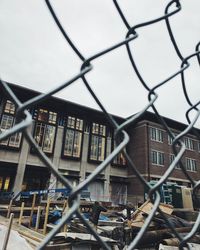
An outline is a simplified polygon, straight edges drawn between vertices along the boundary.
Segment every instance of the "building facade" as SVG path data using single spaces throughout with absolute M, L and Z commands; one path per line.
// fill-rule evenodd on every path
M 172 146 L 172 139 L 153 113 L 147 112 L 144 115 L 134 128 L 129 128 L 130 143 L 128 146 L 128 152 L 143 177 L 148 181 L 158 181 L 164 174 L 174 159 L 175 157 Z M 182 140 L 185 144 L 186 148 L 185 152 L 181 160 L 187 172 L 193 180 L 199 180 L 200 176 L 200 141 L 196 136 L 194 131 L 190 131 Z M 138 199 L 142 199 L 144 196 L 144 187 L 136 176 L 129 169 L 129 192 L 133 195 L 138 195 Z M 179 165 L 177 165 L 167 181 L 176 183 L 190 188 L 191 183 L 184 174 Z M 164 118 L 165 122 L 175 136 L 177 135 L 186 129 L 186 125 L 168 118 Z M 199 133 L 198 129 L 194 130 Z
M 37 144 L 50 159 L 59 172 L 75 186 L 93 172 L 96 168 L 114 148 L 113 133 L 112 129 L 101 112 L 52 97 L 46 101 L 34 107 L 29 110 L 33 119 L 33 123 L 30 129 Z M 21 133 L 17 133 L 6 140 L 0 141 L 0 191 L 9 191 L 13 190 L 16 193 L 22 190 L 29 190 L 53 188 L 61 188 L 63 187 L 48 170 L 34 151 L 27 142 Z M 88 187 L 92 200 L 98 200 L 111 201 L 114 203 L 125 203 L 127 200 L 127 188 L 128 182 L 126 161 L 121 153 Z M 0 91 L 1 95 L 0 110 L 0 128 L 2 132 L 11 127 L 15 124 L 15 105 Z M 23 102 L 39 94 L 36 92 L 13 85 L 10 85 L 19 100 Z M 120 121 L 122 118 L 115 118 Z
M 86 178 L 112 151 L 115 148 L 114 133 L 113 129 L 105 118 L 102 112 L 66 101 L 52 97 L 44 102 L 32 107 L 29 111 L 32 116 L 33 122 L 30 130 L 37 144 L 50 159 L 59 172 L 75 186 Z M 13 191 L 16 193 L 22 190 L 31 190 L 53 188 L 62 188 L 62 186 L 50 172 L 27 142 L 21 133 L 17 133 L 9 138 L 0 142 L 0 192 L 7 191 Z M 127 147 L 127 151 L 143 177 L 147 180 L 159 180 L 175 157 L 172 150 L 172 141 L 153 113 L 147 112 L 145 114 L 135 126 L 130 126 L 127 131 L 130 137 L 130 141 Z M 93 200 L 111 201 L 115 204 L 124 203 L 128 201 L 135 203 L 144 201 L 144 187 L 127 164 L 123 154 L 119 154 L 95 180 L 87 186 Z M 187 149 L 182 160 L 188 172 L 194 179 L 198 180 L 200 176 L 200 143 L 197 137 L 192 133 L 183 138 Z M 0 88 L 0 133 L 11 127 L 15 124 L 15 115 L 16 111 L 15 106 Z M 10 85 L 13 91 L 22 103 L 38 95 L 37 92 L 11 84 Z M 177 166 L 168 180 L 183 185 L 190 186 L 189 182 L 182 172 L 179 166 Z M 186 125 L 180 123 L 166 118 L 164 118 L 175 135 L 186 129 Z M 121 124 L 126 119 L 118 117 L 114 118 Z

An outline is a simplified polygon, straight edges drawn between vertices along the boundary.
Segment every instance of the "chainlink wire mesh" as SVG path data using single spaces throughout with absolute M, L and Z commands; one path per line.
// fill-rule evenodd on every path
M 186 88 L 185 77 L 185 72 L 190 66 L 189 60 L 195 57 L 200 65 L 200 42 L 197 43 L 193 54 L 183 57 L 176 41 L 170 22 L 170 18 L 177 13 L 181 11 L 181 4 L 179 0 L 173 0 L 169 2 L 165 8 L 163 15 L 150 21 L 131 26 L 125 16 L 117 1 L 113 0 L 113 5 L 127 29 L 124 40 L 104 50 L 99 52 L 88 58 L 85 57 L 74 44 L 64 29 L 49 0 L 45 0 L 46 5 L 54 20 L 58 28 L 64 37 L 66 41 L 71 47 L 76 55 L 81 59 L 82 65 L 79 73 L 69 80 L 44 94 L 41 94 L 23 103 L 21 103 L 9 87 L 7 83 L 1 80 L 1 84 L 5 92 L 8 96 L 15 104 L 17 108 L 17 112 L 16 117 L 18 121 L 12 128 L 5 131 L 0 135 L 0 140 L 4 140 L 16 132 L 22 132 L 28 142 L 36 151 L 40 159 L 62 184 L 70 189 L 69 204 L 69 210 L 62 218 L 60 222 L 45 238 L 38 249 L 43 249 L 57 233 L 65 223 L 69 221 L 72 216 L 76 215 L 89 231 L 96 239 L 103 249 L 110 249 L 108 245 L 104 242 L 90 224 L 84 218 L 79 210 L 80 200 L 80 192 L 103 171 L 119 152 L 123 152 L 129 166 L 145 188 L 149 189 L 149 197 L 153 204 L 153 208 L 145 221 L 143 226 L 130 244 L 127 249 L 136 249 L 138 244 L 142 239 L 155 213 L 158 211 L 167 224 L 172 233 L 180 240 L 179 250 L 185 248 L 191 249 L 191 245 L 188 243 L 189 239 L 195 235 L 199 227 L 200 221 L 200 213 L 191 230 L 186 236 L 182 237 L 174 228 L 167 219 L 165 215 L 159 208 L 161 198 L 158 191 L 161 186 L 168 178 L 178 163 L 186 178 L 190 181 L 193 189 L 193 196 L 197 193 L 200 185 L 200 181 L 194 181 L 188 174 L 182 161 L 182 157 L 186 149 L 185 145 L 182 141 L 183 137 L 192 130 L 199 140 L 200 136 L 194 126 L 199 118 L 200 112 L 198 106 L 200 102 L 194 103 L 191 100 Z M 29 108 L 44 101 L 52 95 L 65 88 L 77 81 L 78 79 L 82 79 L 89 92 L 96 102 L 115 131 L 115 138 L 118 143 L 118 145 L 104 161 L 82 182 L 78 186 L 74 187 L 58 172 L 50 160 L 37 145 L 32 135 L 27 129 L 32 123 L 32 119 L 31 115 L 28 111 Z M 122 46 L 125 46 L 133 69 L 137 75 L 142 85 L 148 92 L 148 105 L 144 106 L 142 110 L 128 119 L 124 123 L 120 124 L 109 114 L 92 89 L 87 79 L 87 73 L 93 69 L 92 62 L 96 59 L 114 51 Z M 124 129 L 131 125 L 137 124 L 138 119 L 151 107 L 154 113 L 173 141 L 172 145 L 175 157 L 165 173 L 155 186 L 151 187 L 139 172 L 137 167 L 127 153 L 125 148 L 129 141 L 129 137 Z M 166 25 L 170 39 L 177 55 L 180 60 L 180 68 L 166 79 L 158 83 L 152 88 L 149 87 L 147 82 L 145 82 L 135 62 L 130 46 L 140 35 L 137 31 L 142 27 L 151 25 L 163 21 Z M 167 125 L 165 121 L 159 113 L 154 105 L 158 97 L 157 90 L 174 78 L 181 76 L 182 87 L 186 102 L 188 103 L 190 108 L 185 113 L 188 124 L 185 130 L 175 136 Z M 191 111 L 196 114 L 194 118 L 190 119 Z

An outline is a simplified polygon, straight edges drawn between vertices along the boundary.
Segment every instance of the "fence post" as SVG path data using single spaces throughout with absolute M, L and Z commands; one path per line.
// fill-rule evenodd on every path
M 26 203 L 22 202 L 20 211 L 19 222 L 18 221 L 19 225 L 21 225 L 23 213 L 24 209 L 24 204 Z
M 48 197 L 47 202 L 45 216 L 44 224 L 43 229 L 43 233 L 45 236 L 46 232 L 48 219 L 49 212 L 50 202 L 50 197 Z
M 33 197 L 31 210 L 30 215 L 29 224 L 29 228 L 31 226 L 32 218 L 34 211 L 35 204 L 36 200 L 36 195 L 38 194 L 34 194 Z

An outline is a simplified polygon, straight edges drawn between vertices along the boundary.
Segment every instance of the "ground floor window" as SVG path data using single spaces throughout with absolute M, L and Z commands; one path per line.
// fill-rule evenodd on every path
M 114 182 L 112 183 L 111 184 L 111 200 L 114 205 L 122 204 L 126 204 L 127 202 L 127 184 L 118 182 Z
M 10 186 L 10 180 L 11 180 L 10 176 L 0 176 L 0 191 L 8 191 Z
M 31 166 L 27 166 L 25 171 L 23 183 L 23 190 L 25 191 L 36 190 L 40 190 L 47 189 L 49 185 L 50 174 L 48 170 L 47 169 L 43 167 Z
M 91 183 L 90 183 L 88 187 L 88 191 L 90 192 L 90 197 L 92 201 L 104 201 L 104 182 L 102 181 L 95 181 Z

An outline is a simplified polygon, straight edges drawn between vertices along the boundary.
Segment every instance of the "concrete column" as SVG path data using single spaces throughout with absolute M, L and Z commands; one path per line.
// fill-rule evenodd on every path
M 20 153 L 19 160 L 17 168 L 17 171 L 14 183 L 13 192 L 16 194 L 20 192 L 22 188 L 22 186 L 24 175 L 25 172 L 27 159 L 29 152 L 30 145 L 29 144 L 23 136 L 23 138 L 22 145 Z M 32 126 L 31 126 L 27 129 L 30 131 L 32 130 Z
M 58 125 L 57 132 L 55 137 L 55 141 L 54 152 L 52 162 L 55 168 L 58 170 L 59 166 L 59 162 L 60 162 L 62 148 L 63 136 L 64 128 L 59 126 Z M 52 173 L 50 177 L 49 189 L 53 189 L 57 187 L 57 180 L 56 178 Z
M 105 170 L 105 174 L 104 189 L 104 193 L 105 201 L 110 201 L 110 163 L 106 168 Z M 106 156 L 108 156 L 111 152 L 111 138 L 108 137 L 107 140 L 107 145 Z
M 85 180 L 86 177 L 87 163 L 88 165 L 87 161 L 88 155 L 89 139 L 89 133 L 85 133 L 87 132 L 83 133 L 83 139 L 82 154 L 80 168 L 80 182 L 84 180 Z

